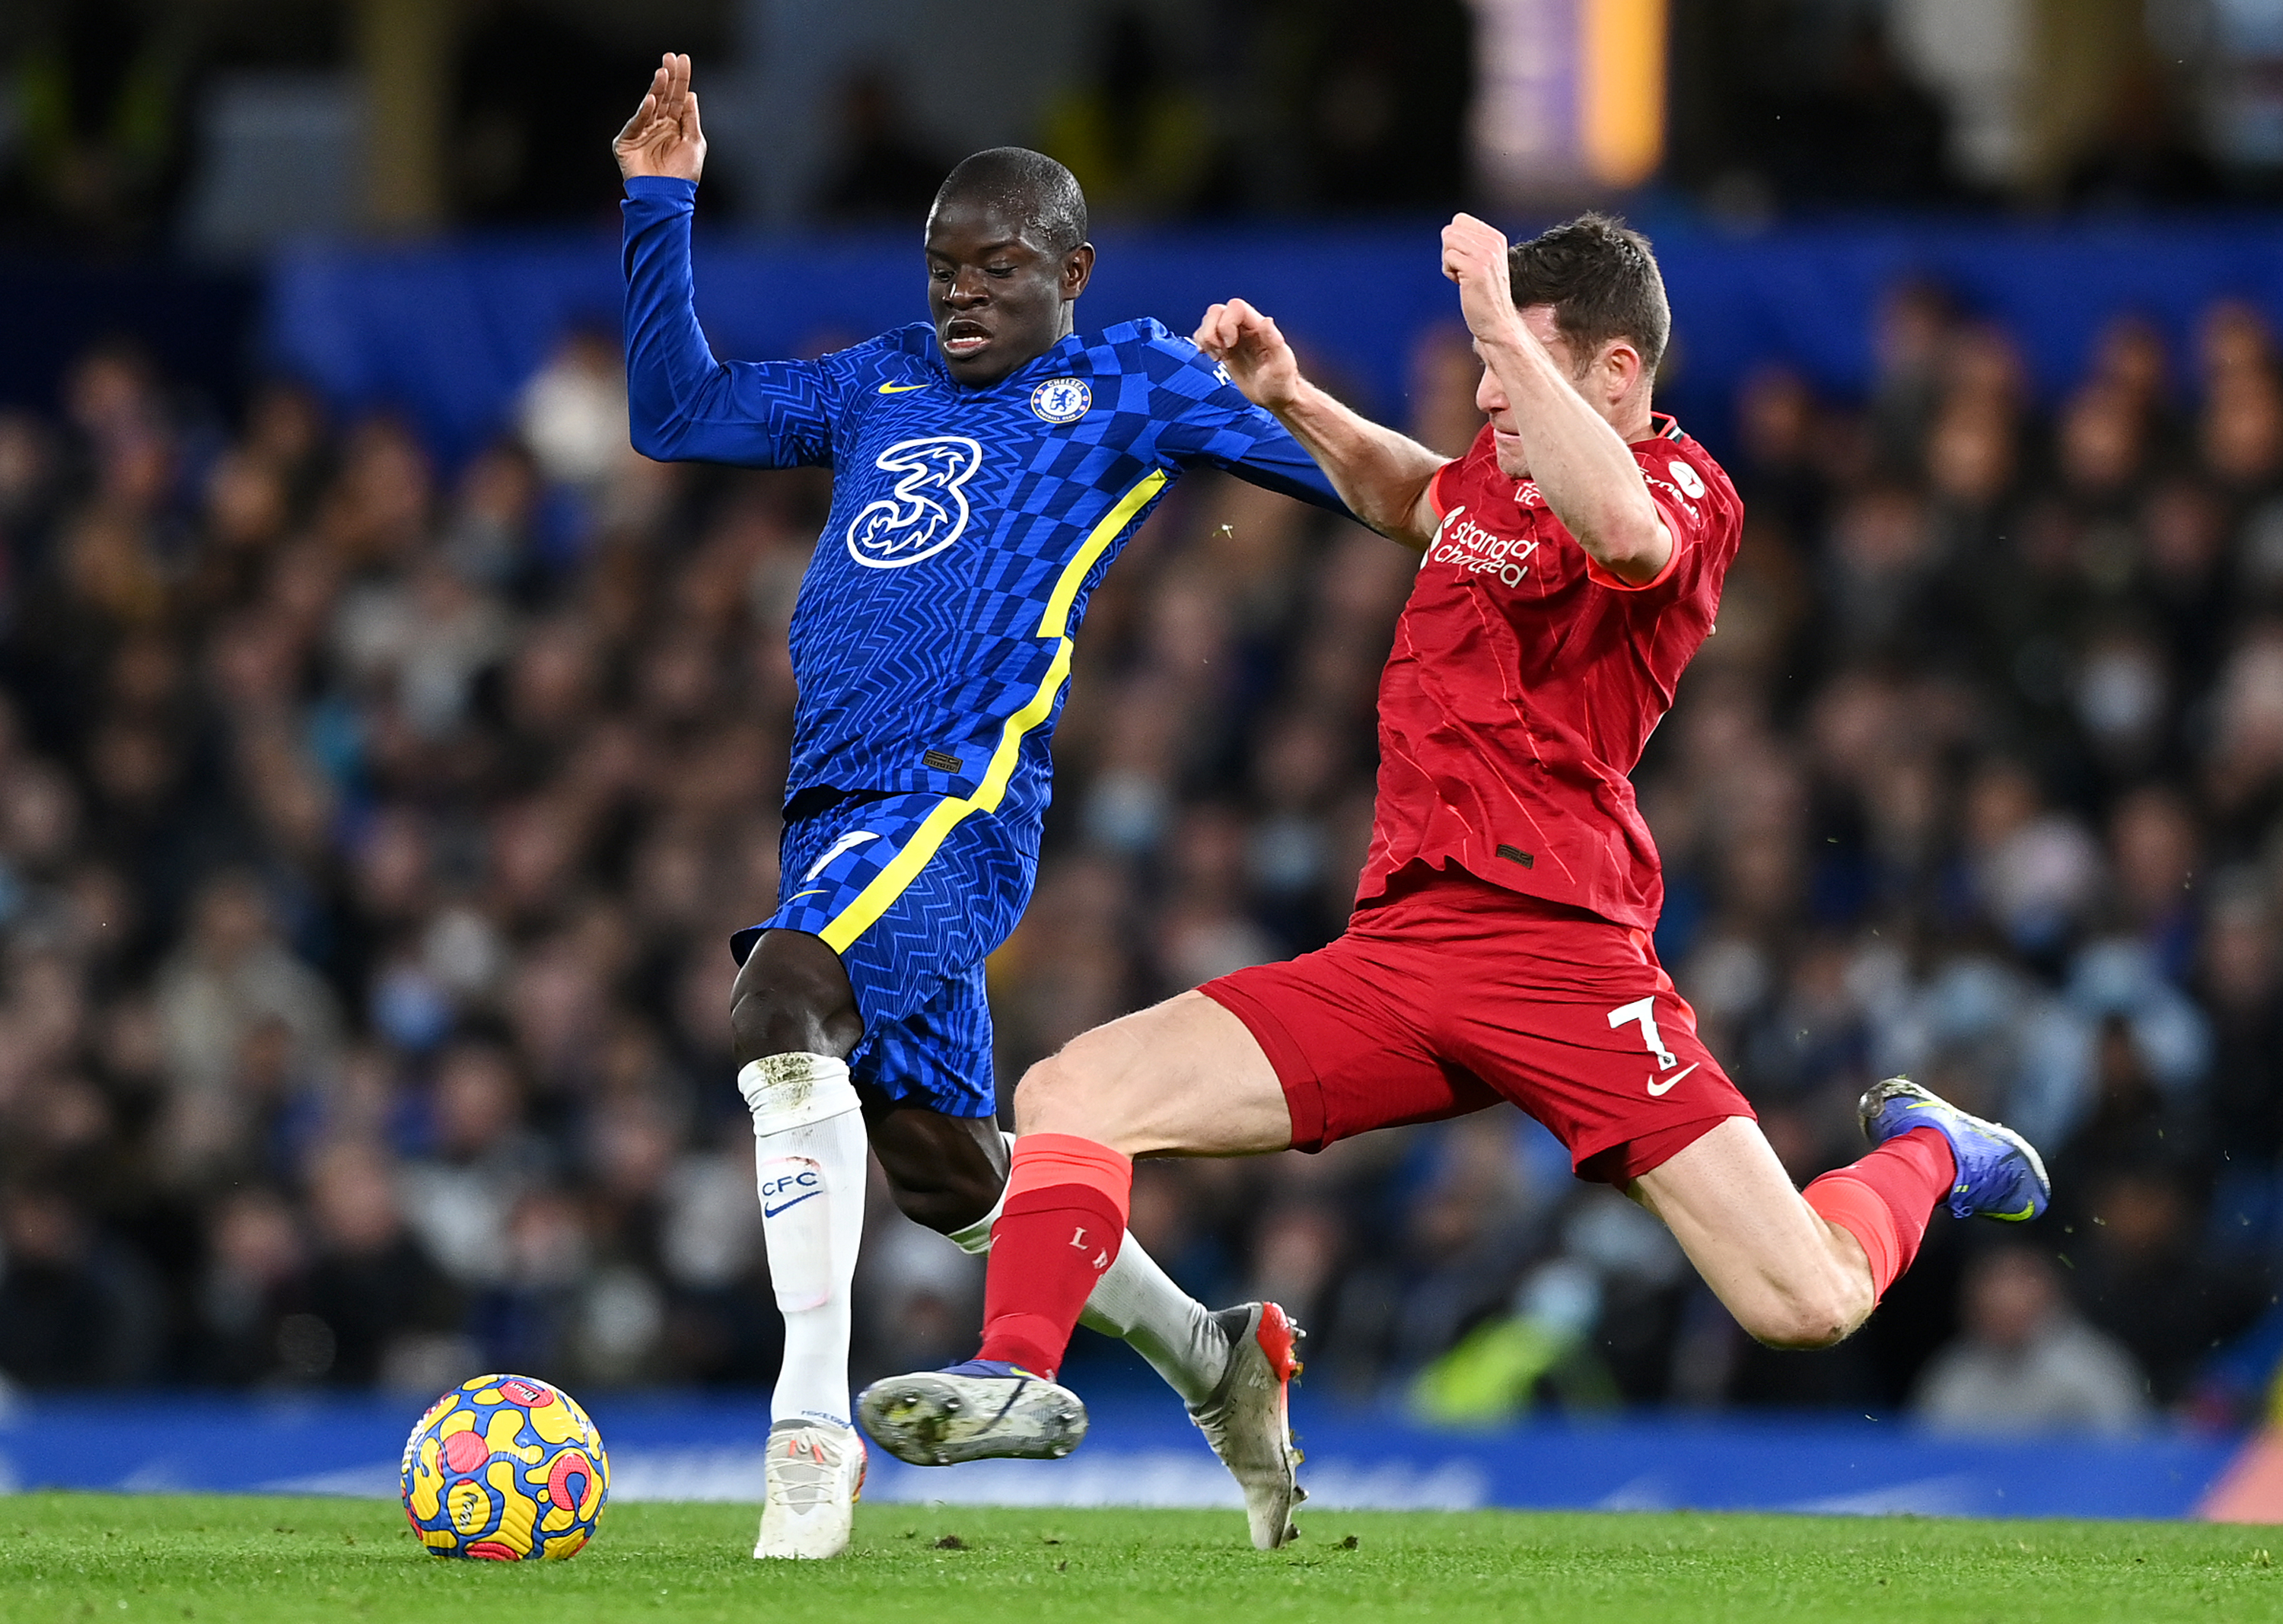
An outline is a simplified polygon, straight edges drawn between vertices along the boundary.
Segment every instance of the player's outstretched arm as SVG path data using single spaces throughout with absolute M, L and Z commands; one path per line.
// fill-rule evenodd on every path
M 700 179 L 706 150 L 696 94 L 690 86 L 691 59 L 687 54 L 666 53 L 641 104 L 613 141 L 613 152 L 623 178 L 658 176 L 697 182 Z
M 692 200 L 706 151 L 687 55 L 664 56 L 641 103 L 613 144 L 627 188 L 622 267 L 626 277 L 625 338 L 630 429 L 635 449 L 653 459 L 711 461 L 747 466 L 780 467 L 829 463 L 833 402 L 826 371 L 816 362 L 722 363 L 713 355 L 696 316 L 690 250 Z
M 1593 559 L 1621 580 L 1639 585 L 1654 580 L 1671 556 L 1672 544 L 1647 488 L 1640 465 L 1619 433 L 1566 379 L 1544 344 L 1525 326 L 1512 293 L 1507 239 L 1493 226 L 1461 213 L 1443 230 L 1444 271 L 1460 288 L 1463 314 L 1481 355 L 1511 406 L 1531 472 L 1548 505 Z
M 1370 527 L 1414 548 L 1425 549 L 1439 522 L 1428 496 L 1432 479 L 1447 459 L 1396 432 L 1366 419 L 1304 378 L 1289 344 L 1270 318 L 1240 299 L 1210 307 L 1194 336 L 1194 343 L 1223 364 L 1244 395 L 1274 414 L 1318 464 L 1352 511 Z

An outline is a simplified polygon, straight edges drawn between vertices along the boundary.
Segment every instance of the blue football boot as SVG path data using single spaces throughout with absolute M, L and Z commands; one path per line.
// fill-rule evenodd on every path
M 2024 1222 L 2044 1214 L 2050 1198 L 2050 1182 L 2038 1152 L 2014 1130 L 1964 1113 L 1907 1078 L 1894 1077 L 1877 1083 L 1861 1096 L 1858 1111 L 1866 1136 L 1875 1146 L 1921 1126 L 1936 1128 L 1951 1146 L 1956 1164 L 1956 1180 L 1946 1198 L 1949 1208 L 1957 1217 L 1983 1216 L 2007 1222 Z
M 1047 1378 L 1005 1362 L 972 1360 L 939 1370 L 883 1379 L 859 1394 L 858 1413 L 867 1432 L 892 1455 L 913 1465 L 941 1465 L 993 1457 L 1051 1459 L 1068 1455 L 1083 1439 L 1088 1425 L 1085 1406 L 1074 1393 Z

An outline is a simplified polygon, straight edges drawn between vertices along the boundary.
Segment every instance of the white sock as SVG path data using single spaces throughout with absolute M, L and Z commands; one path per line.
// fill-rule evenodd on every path
M 1228 1345 L 1204 1307 L 1175 1284 L 1128 1230 L 1114 1261 L 1096 1282 L 1080 1315 L 1080 1324 L 1128 1342 L 1188 1403 L 1203 1402 L 1218 1385 L 1226 1368 Z M 1004 1203 L 1004 1192 L 985 1217 L 948 1237 L 970 1254 L 987 1253 L 992 1245 L 991 1230 Z
M 847 1370 L 851 1326 L 851 1284 L 862 1234 L 869 1148 L 859 1102 L 844 1061 L 819 1054 L 793 1052 L 752 1061 L 741 1071 L 737 1082 L 753 1116 L 759 1185 L 772 1282 L 785 1328 L 783 1360 L 772 1398 L 771 1420 L 821 1420 L 848 1426 L 851 1412 Z

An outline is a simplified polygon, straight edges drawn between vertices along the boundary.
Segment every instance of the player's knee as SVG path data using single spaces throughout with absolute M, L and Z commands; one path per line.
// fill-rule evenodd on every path
M 1744 1327 L 1757 1341 L 1774 1348 L 1804 1351 L 1828 1347 L 1847 1338 L 1858 1326 L 1870 1305 L 1858 1301 L 1840 1283 L 1833 1282 L 1771 1294 L 1749 1314 Z
M 769 1055 L 796 1051 L 817 1051 L 809 1039 L 822 1027 L 813 1010 L 799 1000 L 784 998 L 767 988 L 741 989 L 733 998 L 730 1017 L 734 1059 L 741 1066 Z
M 1055 1055 L 1032 1065 L 1018 1083 L 1015 1101 L 1018 1132 L 1087 1132 L 1100 1127 L 1098 1105 L 1103 1095 L 1103 1076 L 1091 1046 L 1082 1036 Z
M 847 1056 L 862 1035 L 862 1023 L 847 989 L 845 975 L 829 948 L 809 937 L 783 949 L 766 936 L 741 969 L 732 988 L 730 1019 L 733 1057 L 740 1066 L 773 1054 L 802 1051 Z M 799 949 L 809 943 L 830 964 L 810 964 Z

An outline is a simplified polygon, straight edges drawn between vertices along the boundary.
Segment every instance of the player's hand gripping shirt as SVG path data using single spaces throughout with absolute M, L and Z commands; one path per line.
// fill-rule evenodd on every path
M 1380 770 L 1374 834 L 1358 900 L 1381 895 L 1393 872 L 1413 860 L 1459 865 L 1486 881 L 1645 929 L 1654 926 L 1664 902 L 1660 860 L 1627 777 L 1672 700 L 1680 674 L 1712 629 L 1723 580 L 1740 541 L 1742 504 L 1720 467 L 1668 418 L 1658 418 L 1659 434 L 1631 447 L 1674 550 L 1656 580 L 1632 588 L 1594 565 L 1530 481 L 1500 472 L 1487 425 L 1465 456 L 1441 469 L 1430 489 L 1439 522 L 1399 622 L 1379 693 Z
M 790 644 L 799 692 L 786 796 L 813 786 L 951 794 L 1009 816 L 1036 815 L 1049 797 L 1049 736 L 1064 699 L 1073 637 L 1094 585 L 1172 480 L 1201 463 L 1344 513 L 1322 472 L 1273 417 L 1247 401 L 1212 360 L 1152 320 L 1070 337 L 987 389 L 962 386 L 943 368 L 933 329 L 919 323 L 813 361 L 717 363 L 695 318 L 690 253 L 690 182 L 638 177 L 624 204 L 627 363 L 634 443 L 644 455 L 759 467 L 827 466 L 836 471 L 831 511 L 797 598 Z

